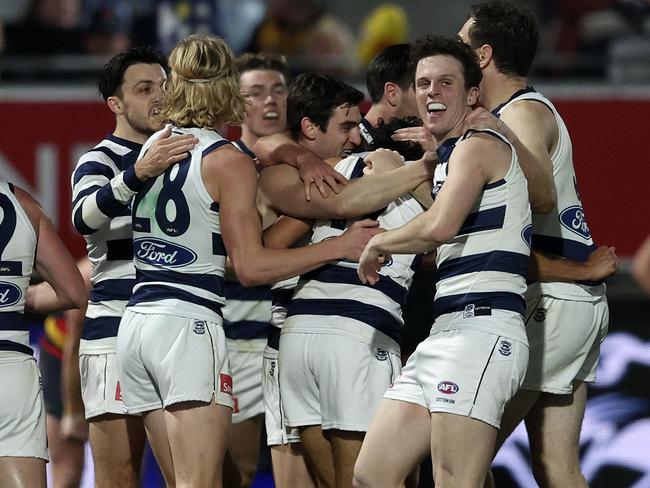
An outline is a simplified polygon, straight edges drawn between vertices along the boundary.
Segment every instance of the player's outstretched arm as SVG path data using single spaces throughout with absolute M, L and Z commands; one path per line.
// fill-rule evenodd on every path
M 278 164 L 287 164 L 297 169 L 303 185 L 305 199 L 310 200 L 312 196 L 311 187 L 313 183 L 323 198 L 327 198 L 329 194 L 328 188 L 337 194 L 347 182 L 346 178 L 335 170 L 328 164 L 311 151 L 299 145 L 286 134 L 279 133 L 260 138 L 254 146 L 253 150 L 257 156 L 261 168 Z
M 302 185 L 295 169 L 287 165 L 278 165 L 264 170 L 259 179 L 260 190 L 279 213 L 303 219 L 345 219 L 359 217 L 373 212 L 382 208 L 427 180 L 432 178 L 434 163 L 424 159 L 403 167 L 380 174 L 373 174 L 352 180 L 337 194 L 324 198 L 318 193 L 313 194 L 311 201 L 306 201 L 302 195 Z
M 593 252 L 585 262 L 578 262 L 536 251 L 531 251 L 531 259 L 529 264 L 528 279 L 533 281 L 556 282 L 573 282 L 584 281 L 599 282 L 616 273 L 619 268 L 619 260 L 615 253 L 615 247 L 601 246 Z
M 354 226 L 341 236 L 313 245 L 295 249 L 269 249 L 262 246 L 260 221 L 255 205 L 257 186 L 257 176 L 253 161 L 247 156 L 227 145 L 203 157 L 202 177 L 212 198 L 220 203 L 220 218 L 222 235 L 229 257 L 240 281 L 245 287 L 269 283 L 298 275 L 323 265 L 332 260 L 344 259 L 357 260 L 368 240 L 379 231 L 377 223 L 373 221 L 363 221 Z
M 504 165 L 504 161 L 509 161 L 509 148 L 495 139 L 491 141 L 484 136 L 477 135 L 459 144 L 454 151 L 449 163 L 449 174 L 433 205 L 427 211 L 400 228 L 379 234 L 371 239 L 361 257 L 358 272 L 361 282 L 374 284 L 378 279 L 378 271 L 385 255 L 395 254 L 425 253 L 454 238 L 458 233 L 486 183 L 494 181 L 506 173 L 507 169 Z
M 87 293 L 85 284 L 72 257 L 57 234 L 51 222 L 44 213 L 36 200 L 20 188 L 16 188 L 16 198 L 25 211 L 34 227 L 38 240 L 34 266 L 35 271 L 51 286 L 39 285 L 29 287 L 27 292 L 25 308 L 30 311 L 38 313 L 48 313 L 62 310 L 83 308 L 87 301 Z

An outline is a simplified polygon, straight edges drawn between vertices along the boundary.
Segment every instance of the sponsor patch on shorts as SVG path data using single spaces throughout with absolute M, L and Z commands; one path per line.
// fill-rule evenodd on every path
M 388 353 L 387 351 L 380 348 L 377 348 L 375 356 L 379 361 L 386 361 L 388 358 Z
M 500 342 L 499 349 L 499 353 L 504 356 L 508 356 L 511 355 L 512 351 L 512 344 L 507 341 L 503 340 Z
M 115 400 L 118 401 L 122 401 L 121 386 L 119 380 L 116 384 L 115 396 Z
M 491 306 L 484 306 L 472 304 L 468 304 L 463 311 L 463 318 L 468 318 L 480 316 L 491 316 Z
M 541 322 L 545 321 L 546 315 L 546 309 L 541 307 L 535 309 L 534 315 L 533 317 L 536 322 Z
M 222 392 L 228 394 L 232 396 L 232 377 L 229 375 L 222 373 L 219 374 L 220 390 Z
M 448 395 L 457 393 L 459 391 L 459 387 L 456 383 L 449 381 L 443 381 L 439 383 L 438 382 L 437 388 L 440 393 L 446 394 Z
M 194 321 L 193 330 L 195 334 L 201 335 L 205 333 L 206 323 L 205 321 L 201 320 L 196 320 Z

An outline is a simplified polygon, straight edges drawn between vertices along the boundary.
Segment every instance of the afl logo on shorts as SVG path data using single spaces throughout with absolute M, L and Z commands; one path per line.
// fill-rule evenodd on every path
M 510 342 L 506 341 L 501 341 L 499 347 L 499 353 L 504 356 L 508 356 L 511 355 L 512 351 L 512 345 Z
M 193 330 L 195 334 L 201 335 L 205 333 L 205 330 L 206 322 L 201 320 L 195 320 L 194 323 Z
M 541 307 L 535 309 L 534 315 L 533 317 L 536 322 L 541 322 L 545 321 L 546 315 L 546 309 Z
M 439 383 L 437 387 L 438 391 L 444 394 L 454 394 L 458 392 L 459 390 L 459 386 L 453 382 L 449 381 L 443 381 Z
M 13 283 L 4 282 L 0 282 L 0 308 L 7 307 L 11 306 L 17 303 L 20 299 L 22 295 L 21 289 Z
M 226 374 L 220 373 L 219 375 L 220 387 L 220 391 L 224 393 L 228 394 L 232 396 L 232 378 L 231 376 Z

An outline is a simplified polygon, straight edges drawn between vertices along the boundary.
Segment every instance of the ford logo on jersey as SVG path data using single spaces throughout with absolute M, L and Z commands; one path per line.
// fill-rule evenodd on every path
M 0 282 L 0 308 L 8 307 L 17 303 L 20 299 L 22 295 L 21 289 L 13 283 Z
M 138 261 L 155 266 L 181 267 L 186 266 L 196 261 L 197 257 L 193 251 L 185 247 L 156 238 L 139 238 L 134 241 L 134 246 L 135 256 Z
M 454 394 L 458 392 L 459 391 L 459 387 L 456 383 L 449 381 L 441 381 L 437 386 L 438 391 L 444 394 Z
M 590 239 L 592 237 L 586 221 L 583 209 L 579 206 L 573 206 L 567 208 L 561 212 L 560 219 L 562 226 L 586 239 Z

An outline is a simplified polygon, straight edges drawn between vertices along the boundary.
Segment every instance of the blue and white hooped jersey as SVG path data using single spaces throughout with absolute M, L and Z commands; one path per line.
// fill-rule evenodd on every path
M 225 295 L 226 301 L 223 310 L 223 326 L 225 334 L 228 339 L 243 340 L 262 339 L 266 340 L 268 336 L 271 317 L 271 287 L 267 285 L 245 288 L 237 281 L 225 280 Z M 255 155 L 241 139 L 232 142 L 235 147 L 255 160 Z
M 324 266 L 301 276 L 296 292 L 289 306 L 287 319 L 282 330 L 316 333 L 327 333 L 347 335 L 365 341 L 381 340 L 393 349 L 399 345 L 403 323 L 402 312 L 413 275 L 412 265 L 415 255 L 392 255 L 391 260 L 381 268 L 379 282 L 374 285 L 363 285 L 357 275 L 358 262 L 338 261 Z M 422 213 L 423 209 L 412 196 L 405 196 L 398 199 L 387 207 L 367 217 L 377 219 L 383 229 L 397 229 Z M 319 221 L 314 226 L 312 244 L 341 235 L 356 219 Z M 363 176 L 364 163 L 363 154 L 347 157 L 334 166 L 337 171 L 350 179 Z
M 144 184 L 135 177 L 134 165 L 142 145 L 109 134 L 105 139 L 92 149 L 81 156 L 71 177 L 73 203 L 72 218 L 75 228 L 85 238 L 88 256 L 93 268 L 92 287 L 82 334 L 80 350 L 85 353 L 99 353 L 114 352 L 118 327 L 135 281 L 135 270 L 133 266 L 132 234 L 130 200 Z
M 180 128 L 172 127 L 173 134 L 191 134 L 200 141 L 185 159 L 173 165 L 159 177 L 151 179 L 135 197 L 132 206 L 133 230 L 133 252 L 136 271 L 136 280 L 128 308 L 137 312 L 146 313 L 167 314 L 221 323 L 222 309 L 224 302 L 224 275 L 226 250 L 220 233 L 219 204 L 212 200 L 203 182 L 201 174 L 202 158 L 211 152 L 229 143 L 214 130 L 194 128 Z M 150 145 L 161 135 L 162 130 L 152 136 L 143 146 L 141 155 L 145 154 Z
M 0 351 L 10 351 L 21 352 L 32 355 L 33 351 L 29 346 L 29 328 L 24 316 L 24 310 L 26 295 L 34 263 L 37 241 L 36 233 L 24 210 L 15 197 L 13 185 L 0 178 Z
M 519 165 L 515 151 L 507 140 L 495 132 L 484 131 L 508 144 L 512 154 L 509 169 L 503 178 L 484 187 L 478 199 L 453 240 L 440 246 L 437 251 L 438 278 L 434 307 L 435 317 L 461 311 L 469 327 L 482 328 L 481 322 L 473 320 L 474 317 L 498 315 L 499 311 L 514 312 L 523 316 L 525 311 L 524 294 L 526 290 L 526 278 L 530 253 L 530 237 L 531 215 L 526 179 Z M 440 159 L 439 170 L 435 176 L 434 189 L 441 187 L 449 169 L 449 160 L 455 147 L 477 132 L 469 130 L 462 138 L 446 140 L 438 151 Z M 503 335 L 526 342 L 526 337 L 523 327 L 514 329 L 509 321 L 490 320 L 485 329 L 489 332 Z
M 498 116 L 512 103 L 522 100 L 533 100 L 544 104 L 552 111 L 558 127 L 559 134 L 558 143 L 551 156 L 557 199 L 556 207 L 548 214 L 534 214 L 532 220 L 532 249 L 583 263 L 596 248 L 593 242 L 579 194 L 572 156 L 572 143 L 567 127 L 552 103 L 531 86 L 514 94 L 509 101 L 496 109 L 494 113 Z M 600 283 L 585 283 L 547 282 L 535 284 L 534 288 L 541 288 L 542 292 L 561 298 L 590 300 L 597 299 L 604 294 L 604 286 Z

